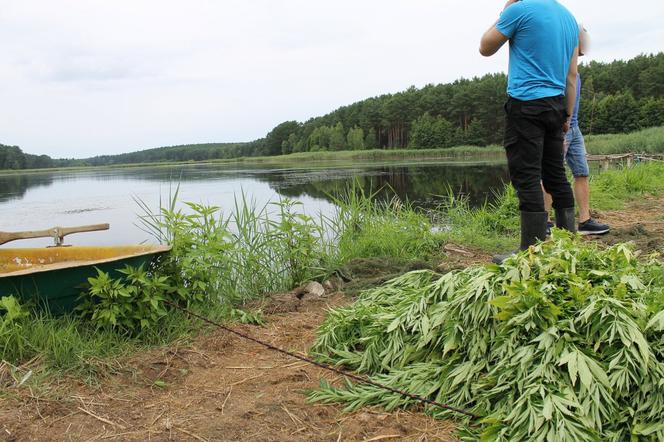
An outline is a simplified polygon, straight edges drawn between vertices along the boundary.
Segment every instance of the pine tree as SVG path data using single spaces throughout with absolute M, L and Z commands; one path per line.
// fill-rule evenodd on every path
M 347 136 L 347 145 L 350 150 L 364 150 L 364 131 L 360 128 L 356 126 L 350 129 Z

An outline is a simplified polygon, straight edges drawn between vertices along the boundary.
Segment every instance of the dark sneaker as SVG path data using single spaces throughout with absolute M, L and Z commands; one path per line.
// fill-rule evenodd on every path
M 582 235 L 599 235 L 604 234 L 610 231 L 610 227 L 608 225 L 599 223 L 591 218 L 586 221 L 582 223 L 579 223 L 578 228 L 578 233 Z
M 547 221 L 546 232 L 546 236 L 550 236 L 551 235 L 551 231 L 554 226 L 555 226 L 553 222 L 551 221 Z
M 504 261 L 513 256 L 518 252 L 518 250 L 510 253 L 493 255 L 492 259 L 492 263 L 500 265 L 504 263 Z

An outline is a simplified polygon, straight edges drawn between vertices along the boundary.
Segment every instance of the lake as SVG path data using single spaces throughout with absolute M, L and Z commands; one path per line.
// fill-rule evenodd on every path
M 380 191 L 378 198 L 391 198 L 395 195 L 421 208 L 431 208 L 441 201 L 438 195 L 446 194 L 449 187 L 456 195 L 465 194 L 475 206 L 491 197 L 493 189 L 501 188 L 508 179 L 507 167 L 503 161 L 469 162 L 465 161 L 412 160 L 387 162 L 363 161 L 348 163 L 331 162 L 301 165 L 273 166 L 227 164 L 221 165 L 209 164 L 46 172 L 0 175 L 0 231 L 40 230 L 56 226 L 72 226 L 89 224 L 110 223 L 110 231 L 83 233 L 68 236 L 64 243 L 80 245 L 106 245 L 139 243 L 151 240 L 150 236 L 135 225 L 138 215 L 142 213 L 134 199 L 139 198 L 157 211 L 160 199 L 167 200 L 179 183 L 179 200 L 214 205 L 228 211 L 232 210 L 235 198 L 243 193 L 261 207 L 282 197 L 288 197 L 302 202 L 304 212 L 310 215 L 333 213 L 334 206 L 329 195 L 337 195 L 356 180 L 368 192 Z M 49 238 L 12 242 L 0 247 L 41 247 L 53 243 Z

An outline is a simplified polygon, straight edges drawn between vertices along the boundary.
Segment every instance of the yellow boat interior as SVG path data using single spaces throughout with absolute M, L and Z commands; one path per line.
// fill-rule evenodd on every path
M 128 246 L 104 246 L 98 247 L 82 246 L 40 248 L 0 248 L 0 277 L 13 276 L 72 267 L 87 266 L 120 260 L 132 257 L 166 252 L 170 250 L 170 246 L 158 245 L 132 245 Z

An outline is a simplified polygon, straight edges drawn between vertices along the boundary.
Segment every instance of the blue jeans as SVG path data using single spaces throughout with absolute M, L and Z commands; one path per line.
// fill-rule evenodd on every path
M 589 167 L 587 161 L 585 144 L 583 136 L 578 126 L 574 127 L 570 128 L 565 137 L 565 142 L 564 144 L 566 149 L 565 158 L 568 165 L 571 170 L 574 177 L 589 177 Z

